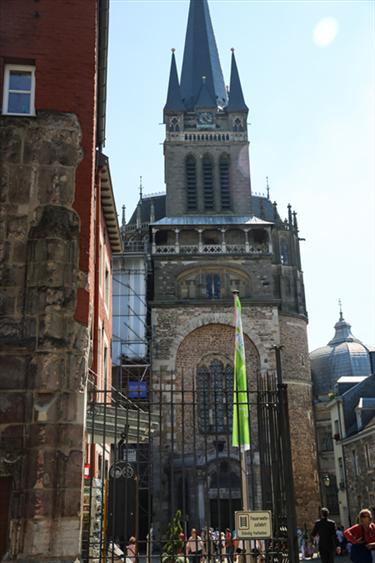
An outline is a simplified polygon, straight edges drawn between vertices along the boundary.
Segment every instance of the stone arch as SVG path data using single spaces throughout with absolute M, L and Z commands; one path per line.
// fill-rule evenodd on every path
M 233 324 L 233 311 L 232 307 L 225 312 L 216 313 L 211 310 L 208 312 L 201 310 L 199 315 L 186 317 L 185 322 L 179 323 L 179 330 L 172 342 L 169 349 L 169 364 L 175 366 L 176 364 L 178 350 L 181 344 L 188 335 L 197 329 L 211 324 L 224 325 L 234 331 Z M 256 332 L 251 330 L 251 327 L 246 326 L 246 322 L 243 317 L 243 325 L 244 337 L 251 341 L 258 352 L 260 358 L 268 358 L 269 354 L 259 336 Z M 273 344 L 277 344 L 277 342 L 269 342 L 270 346 Z M 233 346 L 229 354 L 233 355 Z
M 177 376 L 176 386 L 180 386 L 182 376 L 184 379 L 184 385 L 192 386 L 195 375 L 195 369 L 201 362 L 203 358 L 210 357 L 215 354 L 229 358 L 233 358 L 234 350 L 234 330 L 233 326 L 217 323 L 208 323 L 186 334 L 180 343 L 177 350 L 175 362 L 176 373 L 181 375 L 181 377 Z M 249 385 L 249 389 L 256 390 L 256 376 L 260 368 L 260 356 L 256 346 L 252 340 L 246 334 L 244 335 L 245 347 L 246 365 Z

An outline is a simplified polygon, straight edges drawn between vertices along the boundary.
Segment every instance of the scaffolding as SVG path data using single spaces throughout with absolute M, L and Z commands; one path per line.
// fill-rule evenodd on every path
M 125 208 L 123 207 L 122 225 L 121 229 L 124 252 L 113 257 L 113 304 L 112 308 L 113 326 L 112 348 L 113 370 L 113 384 L 130 399 L 143 401 L 147 394 L 150 371 L 150 338 L 151 334 L 150 315 L 148 304 L 148 294 L 151 284 L 151 261 L 149 237 L 149 221 L 141 221 L 141 210 L 144 200 L 150 199 L 140 193 L 140 199 L 132 221 L 127 226 L 125 219 Z

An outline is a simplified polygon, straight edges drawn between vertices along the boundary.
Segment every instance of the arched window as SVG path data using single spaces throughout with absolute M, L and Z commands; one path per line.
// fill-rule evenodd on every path
M 228 363 L 224 363 L 218 359 L 214 359 L 207 365 L 198 366 L 197 373 L 198 420 L 199 424 L 199 430 L 204 433 L 214 434 L 223 433 L 230 431 L 232 425 L 233 393 L 233 367 Z
M 238 117 L 234 119 L 233 126 L 233 130 L 236 132 L 242 132 L 243 130 L 243 124 L 242 119 L 241 119 Z
M 219 165 L 220 180 L 221 200 L 221 206 L 222 210 L 230 210 L 231 206 L 230 193 L 230 160 L 228 154 L 224 154 L 220 156 Z
M 170 119 L 169 128 L 170 131 L 173 132 L 179 132 L 180 130 L 179 121 L 177 117 L 174 117 Z
M 187 211 L 193 211 L 197 209 L 197 184 L 196 163 L 196 159 L 190 154 L 186 159 L 186 164 L 185 162 L 186 170 L 186 175 L 187 197 Z
M 286 240 L 282 240 L 280 244 L 280 256 L 281 264 L 286 265 L 290 264 L 289 263 L 289 251 L 288 244 Z
M 213 163 L 211 158 L 209 155 L 205 155 L 202 162 L 203 174 L 203 190 L 204 210 L 214 210 L 214 195 L 213 172 Z

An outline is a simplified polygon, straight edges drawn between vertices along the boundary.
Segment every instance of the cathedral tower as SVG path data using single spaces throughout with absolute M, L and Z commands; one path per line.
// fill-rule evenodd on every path
M 232 290 L 240 291 L 250 394 L 256 394 L 258 383 L 276 368 L 274 346 L 282 346 L 282 368 L 284 382 L 288 384 L 291 436 L 298 523 L 310 525 L 317 515 L 319 504 L 309 362 L 306 327 L 307 323 L 296 214 L 289 205 L 285 222 L 280 217 L 276 205 L 266 196 L 252 195 L 251 190 L 247 124 L 248 108 L 245 102 L 235 56 L 232 49 L 230 85 L 228 92 L 225 87 L 207 0 L 191 0 L 181 76 L 179 81 L 174 51 L 172 55 L 167 99 L 164 109 L 166 132 L 164 147 L 166 195 L 166 209 L 152 220 L 153 299 L 151 305 L 152 339 L 152 368 L 160 392 L 171 393 L 190 388 L 207 390 L 192 409 L 185 409 L 182 421 L 184 425 L 183 435 L 178 437 L 178 419 L 175 420 L 177 434 L 168 426 L 162 429 L 165 440 L 171 439 L 180 457 L 162 460 L 177 495 L 178 480 L 173 481 L 173 463 L 180 468 L 182 463 L 195 464 L 195 473 L 185 491 L 190 521 L 199 527 L 215 520 L 217 510 L 225 512 L 225 491 L 231 491 L 232 508 L 239 508 L 236 497 L 239 492 L 235 454 L 225 436 L 230 417 L 225 417 L 223 403 L 218 406 L 212 398 L 227 385 L 233 370 L 233 354 L 234 340 Z M 253 508 L 264 508 L 262 498 L 262 462 L 259 455 L 258 420 L 254 409 L 251 415 L 252 442 L 250 503 Z M 226 476 L 218 490 L 211 484 L 221 479 L 212 471 L 212 463 L 225 458 L 222 470 Z M 154 505 L 163 512 L 163 484 L 166 474 L 161 471 L 159 500 L 156 486 L 154 492 Z M 196 457 L 189 450 L 193 434 Z

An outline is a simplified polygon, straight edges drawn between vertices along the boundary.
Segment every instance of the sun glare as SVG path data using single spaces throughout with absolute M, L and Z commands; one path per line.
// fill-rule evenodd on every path
M 338 23 L 336 19 L 332 17 L 327 17 L 320 20 L 316 26 L 313 33 L 313 39 L 315 44 L 320 47 L 325 47 L 331 44 L 335 39 L 338 32 Z

